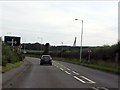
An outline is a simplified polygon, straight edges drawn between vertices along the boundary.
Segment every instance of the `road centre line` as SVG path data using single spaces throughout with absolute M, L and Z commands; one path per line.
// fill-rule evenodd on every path
M 92 87 L 92 89 L 96 90 L 100 90 L 94 87 Z
M 100 89 L 105 90 L 110 90 L 104 87 L 92 87 L 92 89 L 97 90 L 102 90 Z
M 66 69 L 70 71 L 69 67 L 68 69 L 67 67 Z
M 84 76 L 79 76 L 87 80 L 91 83 L 97 83 L 89 79 Z
M 52 65 L 57 66 L 55 64 Z
M 78 75 L 80 74 L 74 71 L 72 71 L 74 74 Z
M 82 83 L 86 83 L 86 82 L 75 76 L 73 76 L 74 78 L 82 82 Z
M 65 72 L 70 75 L 72 73 L 70 73 L 66 71 Z
M 56 63 L 70 71 L 70 69 L 61 64 L 57 62 L 54 63 Z
M 63 72 L 63 68 L 59 68 L 62 70 Z

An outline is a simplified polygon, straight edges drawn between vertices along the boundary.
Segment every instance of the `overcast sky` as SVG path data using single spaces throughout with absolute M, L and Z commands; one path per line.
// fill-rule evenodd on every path
M 94 46 L 109 45 L 116 44 L 118 40 L 118 1 L 38 1 L 35 2 L 31 1 L 24 1 L 18 2 L 12 1 L 10 2 L 0 2 L 0 28 L 2 31 L 2 36 L 8 35 L 12 35 L 19 36 L 22 38 L 21 43 L 26 42 L 32 43 L 39 42 L 45 44 L 45 43 L 49 43 L 52 45 L 61 45 L 61 41 L 65 45 L 71 45 L 72 47 L 75 37 L 77 37 L 77 42 L 76 42 L 79 47 L 80 43 L 80 37 L 82 24 L 80 20 L 75 22 L 75 18 L 82 19 L 83 21 L 83 45 L 88 46 Z

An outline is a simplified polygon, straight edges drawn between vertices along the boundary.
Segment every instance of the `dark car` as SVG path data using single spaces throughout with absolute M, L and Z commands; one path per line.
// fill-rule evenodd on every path
M 52 59 L 50 55 L 43 55 L 41 56 L 40 65 L 46 64 L 48 64 L 52 65 Z

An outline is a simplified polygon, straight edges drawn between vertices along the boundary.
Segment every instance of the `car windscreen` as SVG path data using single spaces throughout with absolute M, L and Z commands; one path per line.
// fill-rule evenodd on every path
M 41 58 L 46 59 L 50 59 L 50 56 L 44 56 Z

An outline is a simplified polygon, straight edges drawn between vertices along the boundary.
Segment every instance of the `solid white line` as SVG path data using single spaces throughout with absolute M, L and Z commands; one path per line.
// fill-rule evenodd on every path
M 66 71 L 65 72 L 70 75 L 72 73 L 70 73 Z
M 82 82 L 82 83 L 86 83 L 86 82 L 75 76 L 73 76 L 74 78 Z
M 78 75 L 80 74 L 74 71 L 72 71 L 74 74 Z
M 83 76 L 79 76 L 87 80 L 92 83 L 97 83 Z
M 63 71 L 63 68 L 61 68 L 59 69 Z

